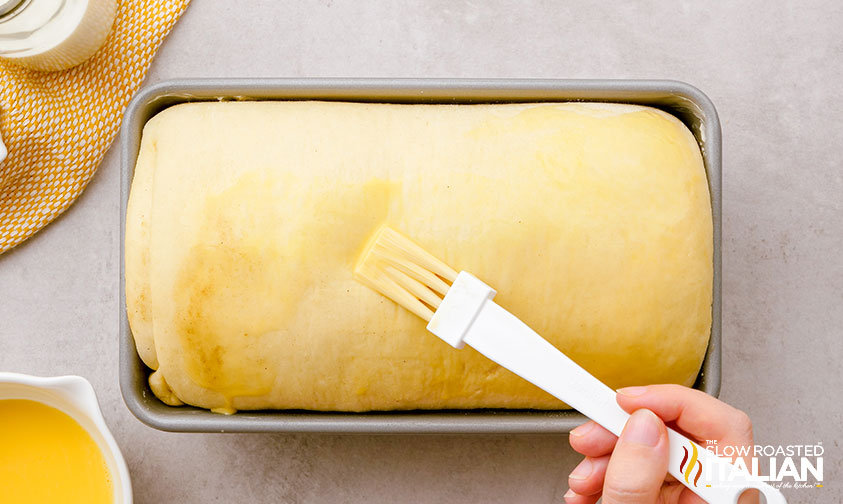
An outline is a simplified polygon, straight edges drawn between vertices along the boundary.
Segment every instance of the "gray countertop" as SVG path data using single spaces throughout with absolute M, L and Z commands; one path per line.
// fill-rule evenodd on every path
M 843 168 L 843 101 L 839 97 L 843 80 L 843 4 L 837 1 L 635 2 L 479 2 L 442 0 L 412 3 L 331 1 L 305 2 L 194 0 L 154 61 L 146 83 L 177 77 L 492 77 L 551 78 L 670 78 L 690 82 L 708 94 L 718 108 L 723 126 L 723 399 L 751 414 L 758 444 L 824 444 L 824 487 L 785 491 L 792 502 L 838 502 L 843 500 L 843 458 L 839 438 L 843 417 L 839 396 L 843 387 Z M 579 460 L 563 436 L 491 436 L 473 437 L 169 434 L 150 429 L 136 420 L 123 405 L 117 382 L 119 227 L 119 160 L 113 147 L 89 187 L 69 211 L 26 243 L 0 257 L 0 369 L 41 375 L 81 374 L 94 384 L 105 416 L 130 465 L 137 503 L 191 502 L 562 502 L 567 474 Z

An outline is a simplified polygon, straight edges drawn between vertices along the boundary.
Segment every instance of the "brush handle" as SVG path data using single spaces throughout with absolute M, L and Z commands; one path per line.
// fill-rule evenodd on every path
M 459 349 L 465 343 L 493 361 L 539 387 L 592 419 L 614 434 L 619 436 L 630 416 L 616 403 L 616 392 L 607 386 L 553 346 L 516 317 L 492 301 L 496 291 L 466 272 L 461 272 L 428 325 L 427 329 Z M 763 493 L 769 504 L 787 503 L 782 493 L 731 464 L 730 460 L 718 456 L 673 430 L 668 428 L 669 450 L 669 473 L 700 497 L 710 503 L 737 503 L 739 497 L 746 488 L 754 488 Z

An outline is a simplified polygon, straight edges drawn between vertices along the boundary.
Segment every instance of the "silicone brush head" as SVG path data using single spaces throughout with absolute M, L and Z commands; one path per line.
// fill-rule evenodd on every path
M 388 227 L 382 227 L 373 237 L 361 255 L 354 269 L 354 278 L 377 291 L 423 319 L 429 322 L 457 275 L 456 271 L 405 236 Z

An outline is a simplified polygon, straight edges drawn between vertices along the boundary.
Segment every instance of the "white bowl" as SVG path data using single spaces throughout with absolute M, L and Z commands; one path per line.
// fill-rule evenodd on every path
M 0 399 L 26 399 L 36 401 L 59 410 L 69 415 L 83 427 L 99 446 L 112 477 L 115 504 L 131 504 L 133 500 L 129 471 L 121 452 L 105 423 L 92 386 L 87 380 L 79 376 L 39 377 L 7 372 L 0 372 Z

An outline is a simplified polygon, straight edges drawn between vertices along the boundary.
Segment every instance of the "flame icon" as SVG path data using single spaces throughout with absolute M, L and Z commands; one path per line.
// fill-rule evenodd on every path
M 684 455 L 680 465 L 680 472 L 683 472 L 684 476 L 685 482 L 690 484 L 689 479 L 696 464 L 697 472 L 693 480 L 693 484 L 696 488 L 699 479 L 702 473 L 702 466 L 701 461 L 698 460 L 698 451 L 695 444 L 691 443 L 692 452 L 691 452 L 689 461 L 689 453 L 687 448 L 683 446 Z

